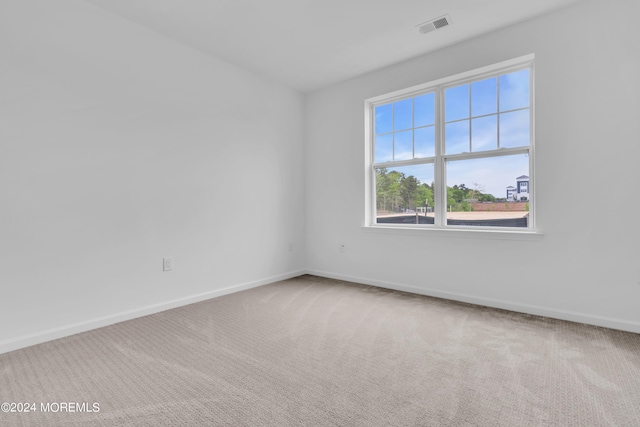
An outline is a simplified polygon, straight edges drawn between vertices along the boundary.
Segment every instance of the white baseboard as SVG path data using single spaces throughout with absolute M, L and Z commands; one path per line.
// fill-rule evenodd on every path
M 366 278 L 315 270 L 298 270 L 262 279 L 204 293 L 174 300 L 163 303 L 93 319 L 8 340 L 0 341 L 0 354 L 83 332 L 190 304 L 249 289 L 306 274 L 364 284 L 390 289 L 502 309 L 529 314 L 570 321 L 636 333 L 640 333 L 640 323 L 567 311 L 549 309 L 541 307 L 519 304 L 503 301 L 423 288 L 391 282 L 384 282 Z
M 76 323 L 66 326 L 47 330 L 39 333 L 31 334 L 0 342 L 0 354 L 5 353 L 27 347 L 49 341 L 121 322 L 202 301 L 272 283 L 277 281 L 284 280 L 304 274 L 303 270 L 298 270 L 246 283 L 235 285 L 229 287 L 153 305 L 114 314 Z
M 557 310 L 536 306 L 526 305 L 504 301 L 430 289 L 390 282 L 383 282 L 366 278 L 315 270 L 305 270 L 306 274 L 347 281 L 428 296 L 457 301 L 534 315 L 586 324 L 635 333 L 640 333 L 640 323 L 636 322 L 561 310 Z

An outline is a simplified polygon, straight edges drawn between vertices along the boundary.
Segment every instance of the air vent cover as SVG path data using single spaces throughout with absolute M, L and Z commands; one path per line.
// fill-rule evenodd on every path
M 419 32 L 422 34 L 425 34 L 433 31 L 451 25 L 451 20 L 449 15 L 444 16 L 440 17 L 418 25 Z

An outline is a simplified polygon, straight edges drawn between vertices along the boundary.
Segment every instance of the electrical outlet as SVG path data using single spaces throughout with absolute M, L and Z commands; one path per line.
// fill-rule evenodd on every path
M 340 244 L 339 247 L 339 253 L 345 253 L 345 244 Z
M 171 257 L 164 257 L 163 260 L 163 271 L 172 271 L 173 269 L 173 258 Z

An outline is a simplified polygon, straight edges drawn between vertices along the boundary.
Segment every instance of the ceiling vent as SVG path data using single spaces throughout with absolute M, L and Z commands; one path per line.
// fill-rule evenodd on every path
M 421 34 L 425 34 L 447 26 L 451 25 L 451 19 L 449 15 L 443 16 L 418 25 L 418 29 Z

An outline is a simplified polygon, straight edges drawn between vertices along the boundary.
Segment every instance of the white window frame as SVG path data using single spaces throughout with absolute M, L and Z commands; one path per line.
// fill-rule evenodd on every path
M 373 231 L 396 230 L 429 230 L 439 232 L 468 232 L 485 235 L 489 233 L 493 235 L 499 234 L 538 235 L 542 234 L 536 227 L 535 209 L 537 202 L 535 180 L 535 120 L 534 53 L 488 66 L 461 73 L 434 81 L 374 97 L 365 100 L 365 214 L 364 229 Z M 526 147 L 510 148 L 500 148 L 492 150 L 455 154 L 446 154 L 444 135 L 444 91 L 448 88 L 481 80 L 520 70 L 530 68 L 530 145 Z M 447 204 L 445 163 L 449 160 L 464 160 L 514 154 L 529 154 L 529 218 L 527 227 L 468 226 L 446 225 L 446 216 Z M 375 107 L 417 96 L 435 91 L 435 132 L 436 138 L 435 157 L 424 159 L 416 159 L 378 163 L 374 164 L 375 144 Z M 380 224 L 376 222 L 376 203 L 375 168 L 413 165 L 434 163 L 434 189 L 435 219 L 434 224 Z

